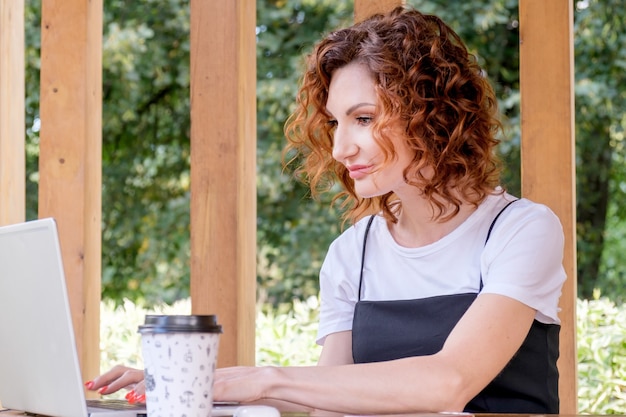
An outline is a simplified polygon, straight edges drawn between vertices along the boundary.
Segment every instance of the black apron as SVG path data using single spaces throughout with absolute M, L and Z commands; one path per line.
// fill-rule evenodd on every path
M 364 301 L 360 299 L 367 234 L 374 216 L 370 217 L 365 233 L 362 256 L 358 300 L 355 307 L 352 332 L 352 350 L 355 363 L 377 362 L 415 356 L 430 355 L 440 351 L 453 328 L 479 294 L 467 293 L 408 300 Z M 531 329 L 519 350 L 496 378 L 466 405 L 465 411 L 473 413 L 512 413 L 559 414 L 558 381 L 558 370 L 556 364 L 559 354 L 559 325 L 542 323 L 534 320 Z M 510 202 L 497 215 L 490 226 L 485 244 L 498 217 L 509 206 Z M 482 276 L 479 285 L 482 290 Z

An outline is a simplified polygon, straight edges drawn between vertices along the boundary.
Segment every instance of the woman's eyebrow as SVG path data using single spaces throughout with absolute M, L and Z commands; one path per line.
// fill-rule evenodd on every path
M 375 107 L 376 105 L 372 103 L 362 102 L 349 107 L 346 111 L 346 115 L 350 115 L 351 113 L 355 111 L 361 107 L 368 106 L 373 106 Z
M 348 108 L 344 114 L 349 115 L 353 112 L 357 110 L 361 107 L 370 106 L 377 106 L 373 103 L 362 102 L 354 105 Z M 332 117 L 332 113 L 328 108 L 325 108 L 326 114 Z

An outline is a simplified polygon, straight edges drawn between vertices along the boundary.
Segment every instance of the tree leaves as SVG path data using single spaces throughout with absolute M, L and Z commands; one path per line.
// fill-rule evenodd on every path
M 625 275 L 621 252 L 616 253 L 611 249 L 621 246 L 615 244 L 607 246 L 604 266 L 601 266 L 604 249 L 607 220 L 612 234 L 619 230 L 623 236 L 626 214 L 621 202 L 625 196 L 622 185 L 626 183 L 626 165 L 624 159 L 623 132 L 626 125 L 623 117 L 626 101 L 624 62 L 626 57 L 626 22 L 616 11 L 623 3 L 618 0 L 585 0 L 576 3 L 575 24 L 576 126 L 577 168 L 577 199 L 578 273 L 580 294 L 586 298 L 591 297 L 595 288 L 621 287 L 626 281 L 618 276 Z M 621 291 L 615 291 L 614 296 L 620 297 Z M 613 215 L 607 219 L 609 209 Z

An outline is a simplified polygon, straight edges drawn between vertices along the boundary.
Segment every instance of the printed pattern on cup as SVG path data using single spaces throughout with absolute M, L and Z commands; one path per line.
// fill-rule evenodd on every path
M 213 381 L 216 366 L 219 337 L 219 333 L 155 333 L 142 335 L 142 349 L 144 357 L 147 411 L 150 417 L 207 417 L 211 415 Z

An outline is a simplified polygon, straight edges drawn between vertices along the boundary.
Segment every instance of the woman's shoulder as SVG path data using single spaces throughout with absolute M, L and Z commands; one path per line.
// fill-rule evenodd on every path
M 511 216 L 512 220 L 532 222 L 540 222 L 561 226 L 560 220 L 550 207 L 544 204 L 533 201 L 526 198 L 520 198 L 512 205 Z
M 494 238 L 498 236 L 502 237 L 514 235 L 521 236 L 538 235 L 553 235 L 562 236 L 563 232 L 562 226 L 559 218 L 547 205 L 530 200 L 526 198 L 518 198 L 508 194 L 502 194 L 501 196 L 490 196 L 491 203 L 488 211 L 493 219 L 492 229 Z
M 494 219 L 496 216 L 503 221 L 512 222 L 542 221 L 550 223 L 558 223 L 560 226 L 560 221 L 554 212 L 547 205 L 533 201 L 523 197 L 519 198 L 507 193 L 490 196 L 485 203 L 489 205 L 489 209 L 487 210 Z
M 377 223 L 377 220 L 380 220 L 380 216 L 372 215 L 368 215 L 358 220 L 341 233 L 330 245 L 331 250 L 336 247 L 345 248 L 361 247 L 364 240 L 366 232 L 369 232 L 370 227 L 376 227 Z

